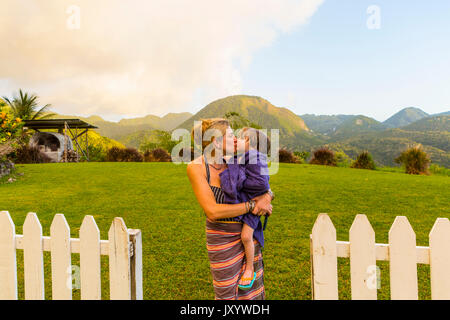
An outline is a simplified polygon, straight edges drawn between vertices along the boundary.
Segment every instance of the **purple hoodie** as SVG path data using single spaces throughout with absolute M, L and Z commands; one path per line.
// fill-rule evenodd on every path
M 228 168 L 219 174 L 221 183 L 221 188 L 224 194 L 224 202 L 232 204 L 242 203 L 265 193 L 270 189 L 269 180 L 267 160 L 267 156 L 253 149 L 243 154 L 236 155 L 228 161 Z M 241 221 L 254 229 L 254 237 L 264 248 L 264 240 L 262 226 L 260 217 L 249 212 L 234 218 L 235 221 Z

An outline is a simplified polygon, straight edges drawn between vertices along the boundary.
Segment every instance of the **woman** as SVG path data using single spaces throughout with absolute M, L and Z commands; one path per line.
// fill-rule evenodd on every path
M 187 167 L 187 173 L 198 202 L 206 214 L 206 238 L 215 295 L 215 300 L 234 300 L 238 299 L 249 300 L 265 300 L 264 281 L 263 283 L 264 267 L 260 244 L 255 239 L 255 252 L 254 269 L 257 275 L 252 287 L 247 290 L 243 290 L 238 287 L 238 283 L 245 269 L 246 264 L 244 248 L 241 239 L 242 222 L 234 221 L 234 217 L 247 213 L 254 204 L 254 208 L 251 213 L 259 216 L 272 213 L 271 196 L 267 193 L 253 199 L 254 203 L 249 202 L 236 204 L 223 204 L 224 195 L 220 187 L 220 178 L 219 174 L 228 167 L 220 157 L 215 155 L 215 150 L 222 150 L 223 154 L 228 150 L 236 150 L 236 139 L 226 119 L 215 118 L 202 120 L 201 127 L 194 128 L 192 133 L 198 132 L 204 137 L 207 130 L 215 130 L 220 133 L 221 137 L 212 137 L 209 141 L 202 140 L 202 150 L 214 148 L 209 154 L 205 150 L 205 154 L 189 163 Z

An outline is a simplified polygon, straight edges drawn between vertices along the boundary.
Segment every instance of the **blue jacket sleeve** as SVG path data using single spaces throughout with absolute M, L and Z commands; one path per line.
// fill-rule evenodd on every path
M 246 178 L 242 186 L 245 191 L 253 195 L 257 195 L 265 193 L 270 187 L 269 182 L 268 167 L 265 158 L 265 156 L 258 152 L 251 152 L 255 150 L 253 150 L 249 152 L 248 161 L 245 165 L 245 174 Z

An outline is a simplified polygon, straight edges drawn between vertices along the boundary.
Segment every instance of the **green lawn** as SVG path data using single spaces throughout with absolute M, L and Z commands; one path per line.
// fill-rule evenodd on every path
M 139 228 L 143 231 L 144 299 L 214 299 L 211 276 L 205 243 L 205 217 L 192 192 L 186 173 L 186 166 L 169 163 L 55 163 L 49 164 L 17 165 L 18 171 L 25 174 L 9 185 L 3 178 L 0 182 L 0 209 L 9 211 L 16 225 L 16 232 L 21 234 L 26 212 L 36 212 L 42 224 L 44 235 L 49 235 L 50 225 L 54 214 L 63 212 L 71 228 L 72 237 L 78 237 L 79 228 L 84 215 L 94 215 L 102 234 L 101 239 L 107 239 L 107 232 L 114 216 L 123 217 L 128 228 Z M 300 164 L 281 164 L 279 172 L 271 177 L 271 185 L 276 195 L 273 213 L 265 232 L 266 246 L 263 251 L 265 266 L 265 283 L 267 299 L 311 299 L 309 253 L 309 235 L 317 215 L 324 212 L 329 214 L 337 230 L 338 240 L 348 241 L 348 232 L 355 215 L 361 213 L 368 215 L 376 234 L 376 242 L 387 243 L 389 229 L 396 215 L 406 215 L 416 232 L 417 245 L 428 246 L 428 234 L 437 217 L 449 217 L 450 177 L 440 175 L 422 176 L 407 175 L 396 170 L 374 171 Z M 339 283 L 341 299 L 350 299 L 349 276 L 349 262 L 345 259 L 339 259 Z M 430 299 L 429 279 L 429 267 L 419 264 L 419 299 Z M 380 264 L 382 286 L 379 292 L 379 299 L 389 299 L 389 266 L 384 262 Z M 49 254 L 45 253 L 46 297 L 51 299 Z M 23 272 L 21 266 L 18 273 L 19 283 L 19 298 L 23 298 Z M 103 297 L 108 298 L 107 269 L 103 273 Z M 73 254 L 73 263 L 78 264 L 78 255 Z M 79 298 L 79 290 L 74 290 L 74 298 Z M 102 260 L 103 267 L 107 267 L 107 257 Z M 17 255 L 22 260 L 22 252 Z

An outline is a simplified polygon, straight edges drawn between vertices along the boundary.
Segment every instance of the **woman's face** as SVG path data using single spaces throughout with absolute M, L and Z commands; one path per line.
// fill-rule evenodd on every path
M 229 155 L 234 155 L 235 151 L 236 153 L 237 140 L 230 126 L 226 130 L 225 136 L 224 134 L 221 138 L 222 139 L 216 139 L 219 148 L 222 147 L 222 151 L 224 156 L 227 155 L 227 151 Z

